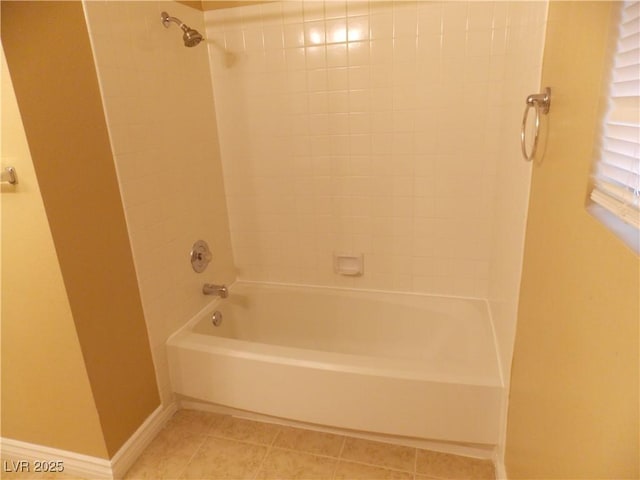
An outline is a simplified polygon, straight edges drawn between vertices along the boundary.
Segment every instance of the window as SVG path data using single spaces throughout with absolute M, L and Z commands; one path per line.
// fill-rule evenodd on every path
M 640 225 L 640 1 L 623 3 L 617 42 L 610 78 L 608 97 L 609 102 L 602 129 L 602 143 L 594 177 L 595 185 L 591 194 L 591 200 L 601 208 L 609 212 L 604 215 L 615 218 L 611 221 L 604 221 L 619 234 L 627 230 L 635 239 L 636 244 Z M 620 221 L 625 222 L 627 226 L 622 225 Z M 595 214 L 602 219 L 602 214 Z

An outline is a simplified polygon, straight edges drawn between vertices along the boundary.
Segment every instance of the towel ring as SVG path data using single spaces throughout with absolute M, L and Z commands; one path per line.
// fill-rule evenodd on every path
M 535 156 L 538 142 L 540 121 L 540 114 L 547 114 L 550 106 L 550 97 L 551 91 L 549 87 L 546 87 L 544 93 L 534 94 L 528 96 L 526 100 L 526 104 L 521 127 L 521 148 L 523 156 L 526 161 L 531 161 Z M 529 110 L 531 108 L 535 108 L 535 124 L 533 144 L 530 154 L 527 153 L 526 144 L 526 128 Z

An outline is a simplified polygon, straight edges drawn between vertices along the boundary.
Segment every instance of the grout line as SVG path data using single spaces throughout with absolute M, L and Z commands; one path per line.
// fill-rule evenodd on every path
M 264 422 L 254 420 L 244 419 L 240 420 L 246 420 L 250 422 L 257 423 L 263 425 L 270 425 L 277 428 L 276 436 L 267 443 L 263 442 L 258 442 L 251 439 L 240 439 L 229 436 L 226 436 L 222 433 L 218 433 L 218 424 L 215 429 L 210 428 L 208 432 L 205 435 L 221 439 L 229 440 L 237 442 L 242 443 L 250 444 L 256 446 L 263 446 L 270 447 L 274 445 L 276 440 L 279 436 L 282 430 L 282 426 L 277 424 Z M 238 417 L 228 416 L 228 418 L 234 418 L 238 419 Z
M 186 470 L 197 454 L 199 450 L 203 447 L 207 440 L 207 435 L 202 435 L 202 439 L 198 446 L 195 448 L 193 453 L 185 464 L 178 473 L 180 474 L 176 477 L 181 479 Z
M 258 443 L 253 441 L 241 440 L 225 436 L 208 433 L 199 434 L 202 438 L 187 461 L 180 471 L 180 476 L 184 473 L 208 438 L 217 438 L 242 444 L 253 446 L 266 447 L 266 451 L 257 469 L 255 475 L 251 478 L 256 479 L 258 475 L 261 471 L 267 459 L 274 449 L 278 449 L 332 460 L 336 460 L 332 472 L 331 479 L 335 479 L 339 465 L 348 462 L 385 470 L 411 474 L 415 480 L 417 473 L 417 449 L 414 448 L 414 454 L 413 471 L 402 469 L 345 458 L 343 456 L 346 445 L 348 439 L 356 437 L 342 436 L 342 441 L 339 452 L 336 456 L 319 454 L 297 449 L 283 447 L 279 447 L 275 445 L 282 432 L 282 428 L 279 428 L 270 443 Z
M 275 446 L 275 443 L 281 431 L 281 428 L 270 444 L 263 443 L 259 443 L 249 440 L 239 440 L 234 438 L 221 436 L 222 435 L 209 435 L 214 437 L 246 444 L 265 447 L 269 448 L 263 462 L 273 449 L 277 449 L 319 457 L 329 459 L 337 460 L 332 478 L 334 477 L 338 466 L 341 461 L 353 463 L 368 466 L 397 472 L 408 473 L 415 475 L 416 461 L 416 457 L 414 457 L 414 465 L 413 469 L 404 469 L 372 463 L 368 463 L 363 461 L 343 458 L 343 453 L 346 445 L 346 441 L 350 438 L 354 438 L 356 437 L 343 436 L 343 439 L 339 454 L 337 456 L 325 455 L 298 449 L 279 446 Z M 415 450 L 417 457 L 417 449 L 413 449 Z
M 357 437 L 345 436 L 345 440 L 343 444 L 342 448 L 340 452 L 339 460 L 373 467 L 378 468 L 384 469 L 397 472 L 408 473 L 412 474 L 415 478 L 415 473 L 417 461 L 417 448 L 413 447 L 408 447 L 414 449 L 414 462 L 413 469 L 411 470 L 397 468 L 378 464 L 363 462 L 363 461 L 346 458 L 343 457 L 344 448 L 346 445 L 346 440 L 350 438 L 358 440 L 360 439 Z M 403 446 L 396 444 L 391 444 L 391 443 L 387 445 L 396 446 Z M 385 443 L 383 442 L 376 442 L 379 443 Z
M 249 439 L 240 439 L 228 436 L 224 436 L 223 434 L 211 433 L 206 434 L 206 436 L 213 437 L 219 439 L 228 440 L 240 443 L 243 443 L 251 445 L 271 448 L 273 442 L 272 441 L 268 443 L 260 442 Z
M 418 474 L 425 475 L 429 478 L 440 478 L 417 472 L 417 462 L 418 448 L 413 447 L 414 453 L 413 467 L 409 469 L 404 469 L 347 458 L 343 457 L 348 439 L 358 440 L 358 437 L 354 437 L 347 435 L 335 435 L 341 437 L 341 443 L 339 451 L 335 456 L 298 449 L 281 446 L 277 446 L 276 444 L 285 427 L 275 424 L 253 420 L 250 422 L 266 425 L 272 425 L 277 427 L 277 431 L 271 440 L 267 443 L 260 443 L 250 439 L 239 439 L 227 436 L 218 432 L 218 428 L 222 423 L 225 418 L 217 418 L 211 424 L 207 432 L 203 433 L 191 432 L 202 437 L 200 442 L 184 466 L 180 471 L 181 476 L 206 442 L 208 438 L 216 438 L 252 446 L 266 447 L 266 451 L 256 472 L 252 478 L 255 479 L 262 469 L 269 455 L 276 449 L 328 459 L 335 460 L 335 464 L 330 478 L 334 480 L 340 464 L 348 462 L 394 472 L 409 473 L 416 480 Z M 172 427 L 164 428 L 173 436 Z M 313 430 L 297 428 L 309 432 L 313 432 Z
M 280 435 L 282 431 L 282 427 L 279 427 L 277 432 L 272 441 L 270 445 L 271 447 L 275 447 L 275 444 Z
M 255 480 L 260 473 L 267 459 L 271 453 L 274 447 L 274 445 L 282 430 L 282 427 L 278 427 L 278 429 L 272 440 L 270 444 L 266 445 L 267 449 L 263 458 L 260 464 L 256 470 L 256 472 L 253 478 Z M 260 445 L 265 447 L 265 444 Z
M 338 456 L 339 459 L 341 459 L 343 454 L 346 443 L 348 438 L 354 438 L 352 437 L 344 436 L 343 440 Z
M 340 458 L 339 461 L 353 463 L 373 467 L 380 469 L 396 472 L 406 473 L 413 474 L 411 470 L 400 469 L 398 468 L 376 464 L 355 460 Z
M 332 480 L 335 480 L 335 476 L 337 472 L 339 464 L 340 464 L 343 451 L 346 443 L 347 437 L 348 436 L 343 436 L 342 441 L 342 443 L 337 457 L 333 457 L 337 459 L 336 460 L 331 477 Z
M 268 446 L 263 458 L 262 459 L 253 477 L 251 477 L 255 480 L 261 472 L 266 460 L 269 455 L 271 451 L 271 446 Z
M 339 460 L 339 457 L 337 456 L 328 455 L 316 453 L 298 449 L 279 446 L 274 445 L 273 448 L 275 449 L 282 450 L 290 452 L 300 453 L 304 454 L 318 457 L 322 458 Z

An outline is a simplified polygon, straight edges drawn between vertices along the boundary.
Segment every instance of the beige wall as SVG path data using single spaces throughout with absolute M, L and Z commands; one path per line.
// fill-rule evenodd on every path
M 190 49 L 184 46 L 181 31 L 176 24 L 166 29 L 160 21 L 160 12 L 164 10 L 205 34 L 203 12 L 175 2 L 128 1 L 124 2 L 85 2 L 85 9 L 119 182 L 162 401 L 166 404 L 172 401 L 173 395 L 168 375 L 165 344 L 167 337 L 210 302 L 211 297 L 201 294 L 204 282 L 233 283 L 235 277 L 218 143 L 214 105 L 206 42 Z M 193 272 L 189 261 L 189 253 L 194 242 L 200 239 L 207 241 L 213 251 L 213 261 L 203 273 Z M 132 30 L 138 32 L 138 41 L 131 42 L 129 34 Z
M 160 403 L 128 235 L 82 6 L 81 2 L 2 2 L 2 40 L 43 199 L 85 364 L 103 432 L 107 453 L 110 458 Z M 26 401 L 20 392 L 2 392 L 19 397 L 13 401 Z M 12 434 L 19 439 L 29 433 L 19 429 Z M 36 281 L 35 292 L 48 286 Z
M 639 366 L 640 273 L 638 257 L 584 210 L 598 119 L 598 99 L 602 92 L 602 74 L 611 15 L 617 4 L 608 2 L 551 2 L 541 84 L 552 87 L 552 102 L 548 122 L 547 150 L 542 163 L 534 166 L 511 387 L 506 452 L 506 465 L 509 478 L 639 478 Z
M 2 308 L 1 339 L 2 412 L 1 433 L 3 437 L 105 458 L 107 454 L 99 419 L 62 277 L 35 173 L 3 51 L 2 56 L 2 132 L 2 167 L 14 166 L 19 176 L 18 186 L 2 185 L 2 281 L 1 286 Z

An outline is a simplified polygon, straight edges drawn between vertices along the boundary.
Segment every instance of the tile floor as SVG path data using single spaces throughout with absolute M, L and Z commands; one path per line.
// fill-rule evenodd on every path
M 191 410 L 179 410 L 147 448 L 125 476 L 125 480 L 142 479 L 152 480 L 171 479 L 231 479 L 326 480 L 359 479 L 366 480 L 495 479 L 494 467 L 490 461 L 470 458 L 344 436 L 241 419 L 229 416 Z M 66 474 L 30 474 L 7 473 L 0 475 L 3 479 L 78 480 Z
M 222 415 L 190 410 L 180 410 L 168 423 L 127 473 L 126 479 L 323 479 L 365 479 L 369 480 L 386 479 L 495 479 L 492 462 L 367 440 L 258 422 Z

